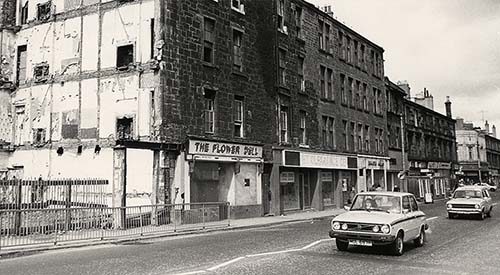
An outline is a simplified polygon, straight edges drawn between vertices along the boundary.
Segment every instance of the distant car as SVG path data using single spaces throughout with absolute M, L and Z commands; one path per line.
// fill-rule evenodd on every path
M 488 192 L 488 187 L 477 185 L 475 186 L 469 186 L 461 187 L 457 188 L 453 194 L 451 199 L 447 203 L 447 208 L 448 216 L 451 220 L 458 215 L 473 215 L 483 219 L 486 217 L 491 217 L 491 212 L 493 208 L 493 203 L 491 198 Z
M 404 242 L 413 240 L 414 244 L 419 247 L 424 245 L 425 241 L 425 231 L 428 227 L 425 214 L 420 211 L 415 197 L 411 193 L 393 192 L 376 191 L 372 192 L 364 192 L 356 195 L 348 212 L 339 215 L 332 219 L 331 224 L 330 237 L 336 239 L 336 245 L 338 250 L 343 251 L 347 250 L 350 245 L 355 246 L 389 246 L 393 255 L 401 256 L 404 252 Z
M 478 183 L 474 185 L 476 185 L 483 186 L 487 188 L 488 188 L 489 191 L 495 192 L 497 190 L 497 186 L 488 184 L 489 183 Z

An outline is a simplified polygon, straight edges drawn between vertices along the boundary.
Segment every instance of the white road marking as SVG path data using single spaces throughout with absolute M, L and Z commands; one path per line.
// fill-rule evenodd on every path
M 434 217 L 428 218 L 425 220 L 429 221 L 434 220 L 438 218 L 438 216 L 436 216 Z
M 186 275 L 199 274 L 203 273 L 212 272 L 222 267 L 224 267 L 244 259 L 247 258 L 251 258 L 255 257 L 273 255 L 278 254 L 282 254 L 299 251 L 306 250 L 323 242 L 334 240 L 331 238 L 327 239 L 324 239 L 318 240 L 301 248 L 294 249 L 290 249 L 279 251 L 268 252 L 255 254 L 251 254 L 235 258 L 212 267 L 203 270 L 199 270 L 190 272 L 174 274 L 177 275 Z
M 220 268 L 231 264 L 241 260 L 245 258 L 246 257 L 240 257 L 236 258 L 226 262 L 220 264 L 207 269 L 207 271 L 213 271 Z

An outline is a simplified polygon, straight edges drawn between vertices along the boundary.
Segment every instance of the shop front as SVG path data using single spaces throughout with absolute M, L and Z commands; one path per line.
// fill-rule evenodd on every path
M 282 160 L 279 169 L 279 197 L 280 205 L 279 209 L 281 213 L 289 211 L 311 209 L 315 209 L 322 210 L 326 208 L 342 207 L 350 201 L 352 196 L 356 193 L 356 158 L 351 156 L 345 155 L 321 153 L 308 151 L 288 150 L 281 151 Z
M 230 213 L 233 218 L 253 217 L 262 215 L 262 191 L 261 176 L 263 168 L 262 146 L 254 144 L 244 144 L 206 140 L 190 139 L 185 159 L 187 169 L 184 169 L 184 179 L 178 182 L 181 201 L 188 203 L 215 202 L 230 202 Z
M 410 164 L 410 171 L 408 177 L 406 178 L 408 186 L 408 191 L 416 196 L 417 199 L 423 200 L 426 194 L 430 194 L 433 199 L 444 198 L 450 188 L 450 180 L 453 174 L 451 162 L 435 162 L 413 161 Z
M 387 172 L 389 168 L 389 158 L 385 157 L 368 156 L 362 155 L 358 155 L 357 161 L 358 167 L 358 179 L 357 183 L 358 191 L 363 191 L 374 190 L 379 189 L 387 191 Z

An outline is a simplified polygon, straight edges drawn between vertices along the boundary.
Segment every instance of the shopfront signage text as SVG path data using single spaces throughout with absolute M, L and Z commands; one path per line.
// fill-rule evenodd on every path
M 344 169 L 348 168 L 347 156 L 329 154 L 325 154 L 309 152 L 300 152 L 300 166 L 303 167 L 315 168 L 338 169 Z
M 428 168 L 431 169 L 451 169 L 451 163 L 443 162 L 429 162 L 428 164 Z
M 239 157 L 262 158 L 262 147 L 260 146 L 249 145 L 228 143 L 208 141 L 189 140 L 189 154 L 206 155 L 218 156 Z

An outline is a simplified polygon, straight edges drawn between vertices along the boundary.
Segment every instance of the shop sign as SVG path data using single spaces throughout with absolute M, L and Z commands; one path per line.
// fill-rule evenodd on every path
M 451 169 L 451 163 L 443 162 L 429 162 L 428 164 L 428 168 L 431 169 Z
M 300 152 L 300 166 L 303 167 L 317 168 L 338 169 L 344 169 L 348 168 L 348 160 L 347 156 L 330 154 L 315 153 L 309 152 Z
M 254 158 L 262 158 L 262 146 L 248 145 L 231 143 L 217 142 L 211 141 L 189 140 L 189 154 L 201 155 L 222 156 L 231 157 Z
M 384 169 L 386 160 L 380 159 L 379 159 L 360 158 L 359 157 L 360 163 L 359 167 L 369 169 Z M 364 165 L 363 163 L 364 161 Z
M 321 175 L 321 181 L 324 182 L 331 182 L 333 181 L 332 172 L 322 172 Z
M 291 183 L 295 182 L 294 173 L 295 172 L 281 172 L 280 175 L 280 182 L 283 183 Z

